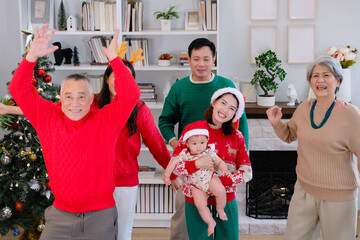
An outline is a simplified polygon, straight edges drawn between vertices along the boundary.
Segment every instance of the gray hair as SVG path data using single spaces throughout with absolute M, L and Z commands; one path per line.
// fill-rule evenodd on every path
M 72 75 L 68 75 L 62 82 L 61 84 L 60 95 L 62 92 L 62 90 L 65 82 L 70 79 L 77 81 L 83 80 L 87 82 L 88 88 L 91 96 L 93 93 L 93 91 L 92 86 L 89 79 L 85 76 L 80 74 L 70 74 Z
M 308 82 L 310 83 L 311 81 L 311 77 L 315 66 L 323 65 L 328 67 L 331 71 L 335 78 L 339 80 L 341 85 L 343 78 L 342 71 L 342 67 L 339 61 L 336 59 L 332 57 L 327 55 L 322 55 L 324 56 L 321 56 L 308 65 L 306 73 L 306 77 Z

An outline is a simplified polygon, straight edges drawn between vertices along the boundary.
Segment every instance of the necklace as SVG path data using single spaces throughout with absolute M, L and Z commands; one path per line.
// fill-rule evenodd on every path
M 316 105 L 317 101 L 316 99 L 312 105 L 310 113 L 310 117 L 311 123 L 312 128 L 317 129 L 321 128 L 327 121 L 330 116 L 331 113 L 334 107 L 336 100 L 336 96 L 335 99 L 331 106 L 329 108 L 326 112 L 325 116 L 321 123 L 318 125 L 317 126 L 314 122 L 314 117 L 313 119 L 314 113 L 314 109 Z

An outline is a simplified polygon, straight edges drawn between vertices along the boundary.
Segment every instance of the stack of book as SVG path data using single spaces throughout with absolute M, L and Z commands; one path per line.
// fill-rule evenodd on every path
M 142 61 L 137 61 L 139 62 L 134 63 L 134 66 L 148 66 L 149 64 L 148 55 L 149 57 L 148 40 L 149 39 L 144 38 L 128 39 L 130 38 L 124 40 L 128 42 L 128 50 L 125 55 L 125 58 L 129 60 L 133 51 L 136 52 L 136 50 L 140 49 L 140 47 L 143 51 L 142 55 L 146 56 L 145 57 Z
M 186 52 L 179 52 L 178 55 L 179 61 L 181 66 L 189 66 L 190 64 L 188 58 L 188 53 Z
M 138 31 L 142 31 L 143 29 L 143 14 L 144 6 L 143 2 L 139 1 L 130 0 L 126 1 L 123 1 L 123 8 L 125 11 L 125 13 L 123 17 L 123 27 L 124 31 L 128 32 L 133 31 L 131 32 Z
M 157 96 L 157 95 L 155 92 L 155 87 L 153 83 L 138 83 L 138 85 L 140 89 L 141 93 L 140 100 L 146 102 L 156 102 Z
M 198 11 L 200 23 L 200 28 L 205 31 L 211 31 L 209 30 L 216 31 L 217 29 L 217 3 L 216 1 L 208 0 L 198 0 Z
M 97 36 L 93 36 L 88 42 L 91 50 L 92 56 L 92 60 L 93 60 L 91 64 L 98 65 L 96 64 L 103 65 L 101 64 L 105 65 L 108 64 L 108 60 L 106 56 L 103 54 L 102 50 L 102 46 L 107 47 L 108 47 L 112 39 L 112 37 Z
M 140 184 L 138 188 L 137 200 L 136 204 L 136 208 L 135 213 L 173 213 L 175 209 L 175 197 L 172 190 L 172 186 L 167 186 L 163 184 Z
M 116 23 L 116 2 L 108 2 L 97 0 L 82 1 L 82 29 L 85 31 L 114 31 L 117 26 Z

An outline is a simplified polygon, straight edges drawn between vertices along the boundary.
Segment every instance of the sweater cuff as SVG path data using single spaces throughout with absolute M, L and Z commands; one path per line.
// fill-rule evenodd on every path
M 233 182 L 231 178 L 226 176 L 223 176 L 219 177 L 219 178 L 224 186 L 232 186 L 233 184 Z
M 195 161 L 185 161 L 185 169 L 187 170 L 189 175 L 190 175 L 195 172 L 199 170 L 196 166 L 195 163 Z
M 174 180 L 174 179 L 178 178 L 178 175 L 177 175 L 173 173 L 170 175 L 170 180 Z

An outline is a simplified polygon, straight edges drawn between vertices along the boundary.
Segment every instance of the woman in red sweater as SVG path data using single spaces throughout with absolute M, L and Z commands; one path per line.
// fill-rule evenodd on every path
M 127 122 L 125 127 L 120 134 L 117 141 L 115 152 L 117 161 L 116 166 L 116 186 L 114 196 L 118 212 L 118 240 L 131 240 L 131 236 L 137 196 L 137 192 L 139 181 L 138 177 L 139 169 L 137 158 L 140 153 L 141 141 L 148 147 L 155 160 L 165 169 L 171 157 L 164 141 L 158 129 L 155 124 L 150 110 L 144 102 L 139 101 L 133 110 Z M 104 74 L 103 85 L 100 93 L 96 96 L 93 104 L 96 107 L 101 108 L 110 103 L 116 94 L 114 86 L 114 75 L 110 64 Z M 123 61 L 135 79 L 135 72 L 132 64 L 125 60 Z
M 185 211 L 187 228 L 190 240 L 197 240 L 202 239 L 235 240 L 239 238 L 238 217 L 238 209 L 235 194 L 237 190 L 237 185 L 244 184 L 252 179 L 252 170 L 249 158 L 247 152 L 243 135 L 234 127 L 234 123 L 240 118 L 244 110 L 244 100 L 242 94 L 234 88 L 223 88 L 218 90 L 212 95 L 210 107 L 205 111 L 204 116 L 205 120 L 201 121 L 205 123 L 209 132 L 209 138 L 208 145 L 226 164 L 229 170 L 232 174 L 232 177 L 222 176 L 219 177 L 226 190 L 226 205 L 224 210 L 227 216 L 228 220 L 224 221 L 219 218 L 216 213 L 216 201 L 214 196 L 210 195 L 208 199 L 208 206 L 212 213 L 216 223 L 214 235 L 208 236 L 207 231 L 208 227 L 199 214 L 194 202 L 191 189 L 194 187 L 187 179 L 188 176 L 202 168 L 212 169 L 214 165 L 210 157 L 203 157 L 195 161 L 185 161 L 178 163 L 174 173 L 184 176 L 183 192 L 185 196 Z M 183 143 L 183 133 L 175 150 L 173 156 L 178 155 L 184 147 Z

